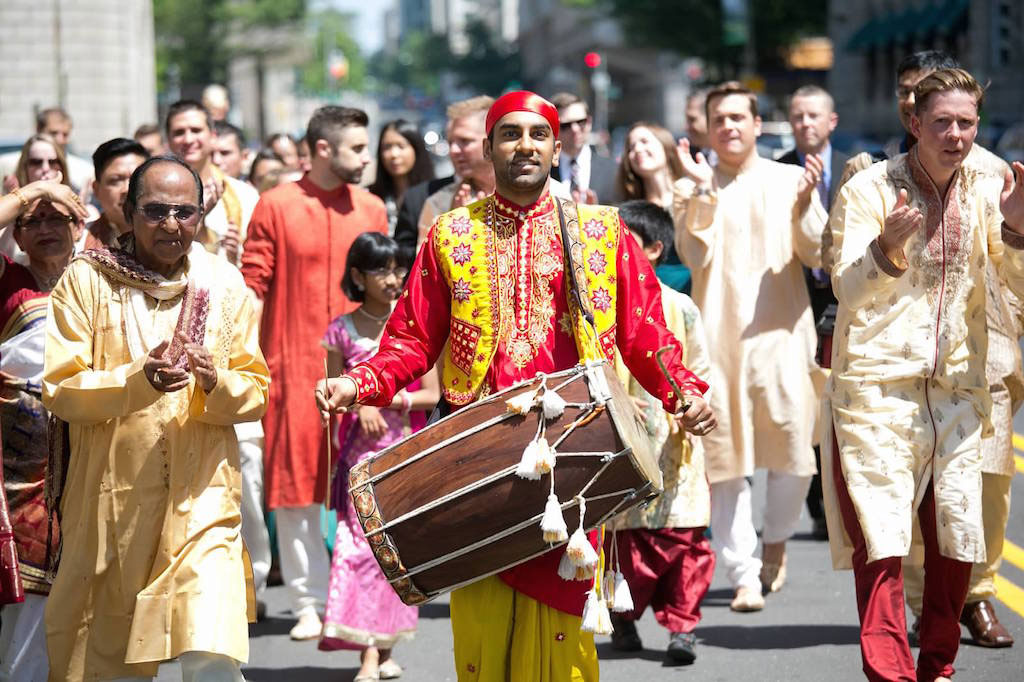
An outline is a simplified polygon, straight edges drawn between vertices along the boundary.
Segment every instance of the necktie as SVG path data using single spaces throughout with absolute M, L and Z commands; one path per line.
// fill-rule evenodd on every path
M 579 175 L 579 165 L 577 160 L 573 159 L 570 164 L 570 189 L 573 193 L 579 190 L 578 173 Z

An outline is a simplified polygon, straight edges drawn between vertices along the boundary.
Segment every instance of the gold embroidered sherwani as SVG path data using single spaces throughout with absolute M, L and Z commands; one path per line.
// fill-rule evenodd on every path
M 934 486 L 939 548 L 944 556 L 967 562 L 983 561 L 985 556 L 981 519 L 981 436 L 990 432 L 991 401 L 986 373 L 987 323 L 985 271 L 990 259 L 1013 291 L 1024 289 L 1024 238 L 1000 227 L 999 195 L 991 191 L 991 176 L 967 163 L 957 172 L 944 198 L 922 169 L 914 150 L 856 174 L 841 190 L 829 224 L 834 238 L 833 288 L 839 303 L 827 404 L 834 424 L 844 478 L 867 543 L 868 561 L 910 554 L 914 513 L 930 481 Z M 887 259 L 876 243 L 886 216 L 894 209 L 899 189 L 907 189 L 910 205 L 922 209 L 926 225 L 911 236 L 904 248 L 907 262 L 900 267 Z M 839 516 L 833 484 L 831 438 L 821 458 L 834 565 L 848 568 L 851 549 Z
M 810 476 L 816 471 L 812 446 L 818 410 L 818 390 L 824 378 L 814 359 L 817 341 L 814 322 L 801 264 L 811 267 L 819 266 L 821 233 L 827 217 L 815 191 L 808 208 L 800 215 L 795 214 L 796 194 L 803 168 L 759 158 L 752 166 L 735 175 L 717 165 L 711 195 L 697 196 L 691 179 L 678 180 L 674 192 L 675 246 L 693 274 L 693 298 L 701 312 L 711 348 L 711 373 L 705 378 L 712 387 L 710 403 L 718 419 L 719 427 L 703 438 L 708 476 L 711 483 L 752 475 L 755 468 L 766 468 L 799 476 Z
M 51 680 L 87 680 L 156 675 L 158 663 L 187 651 L 216 652 L 243 662 L 248 658 L 247 567 L 240 535 L 241 476 L 234 423 L 260 419 L 267 403 L 269 374 L 258 343 L 257 318 L 237 268 L 194 245 L 180 281 L 187 277 L 189 289 L 169 297 L 154 298 L 117 273 L 118 263 L 103 269 L 85 255 L 72 263 L 51 295 L 46 340 L 43 400 L 49 410 L 69 424 L 70 458 L 61 506 L 63 538 L 62 558 L 45 612 Z M 154 389 L 143 372 L 146 351 L 165 339 L 171 339 L 176 327 L 206 345 L 217 368 L 217 384 L 208 395 L 192 380 L 187 388 L 167 395 Z M 208 297 L 189 294 L 193 286 Z M 194 308 L 181 315 L 183 304 Z

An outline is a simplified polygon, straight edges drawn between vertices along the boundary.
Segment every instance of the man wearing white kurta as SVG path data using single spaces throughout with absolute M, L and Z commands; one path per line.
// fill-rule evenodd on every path
M 711 400 L 721 427 L 703 439 L 711 488 L 713 545 L 736 593 L 730 607 L 739 612 L 763 609 L 762 588 L 777 591 L 785 581 L 785 542 L 793 534 L 815 467 L 812 445 L 817 409 L 816 379 L 822 375 L 815 362 L 816 335 L 801 264 L 816 268 L 820 263 L 820 236 L 827 217 L 815 190 L 824 168 L 819 157 L 809 154 L 805 168 L 777 163 L 757 156 L 756 139 L 761 130 L 755 95 L 738 85 L 726 83 L 708 94 L 706 103 L 712 148 L 719 158 L 713 167 L 701 155 L 691 158 L 687 141 L 680 142 L 680 158 L 687 175 L 676 183 L 674 203 L 676 249 L 693 274 L 693 297 L 703 315 L 711 348 Z M 768 469 L 763 559 L 756 558 L 757 538 L 752 516 L 750 484 L 747 479 L 758 468 Z
M 1016 182 L 1008 171 L 1000 192 L 991 191 L 990 175 L 965 162 L 976 136 L 982 89 L 967 71 L 941 68 L 916 84 L 912 133 L 918 141 L 911 151 L 858 173 L 841 190 L 830 224 L 834 238 L 833 286 L 839 302 L 828 400 L 836 439 L 822 456 L 826 509 L 835 566 L 853 566 L 860 620 L 863 668 L 869 680 L 949 680 L 960 639 L 959 619 L 967 592 L 972 563 L 986 559 L 982 521 L 981 438 L 991 433 L 991 399 L 985 364 L 987 344 L 986 269 L 991 261 L 1014 294 L 1024 292 L 1024 165 L 1015 163 Z M 923 541 L 925 572 L 917 669 L 907 643 L 901 563 L 918 534 Z

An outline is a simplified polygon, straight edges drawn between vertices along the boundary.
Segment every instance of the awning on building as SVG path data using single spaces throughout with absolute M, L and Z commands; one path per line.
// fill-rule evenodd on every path
M 903 10 L 874 17 L 870 19 L 854 32 L 846 46 L 847 51 L 863 51 L 884 48 L 890 45 L 908 42 L 935 33 L 949 34 L 965 16 L 970 6 L 970 0 L 941 0 L 934 4 L 928 4 L 920 8 L 908 7 Z

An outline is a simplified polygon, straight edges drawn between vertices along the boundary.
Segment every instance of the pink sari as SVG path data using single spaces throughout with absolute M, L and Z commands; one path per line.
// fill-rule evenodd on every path
M 398 410 L 381 409 L 381 414 L 390 427 L 381 437 L 371 438 L 362 431 L 354 414 L 346 415 L 339 427 L 336 441 L 340 446 L 332 494 L 338 514 L 338 521 L 323 631 L 319 645 L 320 650 L 360 649 L 371 646 L 390 650 L 397 642 L 414 637 L 418 614 L 418 609 L 402 603 L 382 573 L 365 538 L 347 491 L 348 470 L 357 463 L 426 425 L 426 413 L 419 411 L 404 415 Z M 348 369 L 377 352 L 375 340 L 359 335 L 349 315 L 342 315 L 330 324 L 322 345 L 342 354 Z M 417 382 L 408 389 L 417 390 Z

